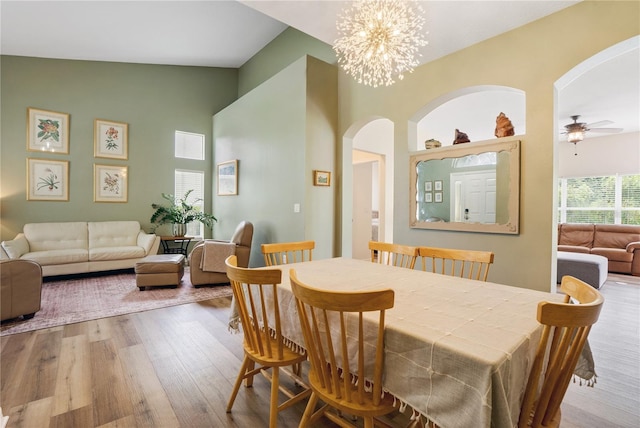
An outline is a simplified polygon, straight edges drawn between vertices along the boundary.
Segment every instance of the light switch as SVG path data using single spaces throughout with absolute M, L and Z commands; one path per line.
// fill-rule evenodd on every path
M 300 211 L 300 205 L 299 203 L 295 203 L 294 206 L 294 213 L 299 213 Z

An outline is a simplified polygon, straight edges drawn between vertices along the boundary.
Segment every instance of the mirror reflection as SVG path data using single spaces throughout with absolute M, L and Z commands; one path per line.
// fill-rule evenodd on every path
M 498 142 L 492 141 L 483 143 L 476 142 L 430 150 L 411 156 L 411 227 L 501 233 L 518 233 L 519 171 L 519 141 Z

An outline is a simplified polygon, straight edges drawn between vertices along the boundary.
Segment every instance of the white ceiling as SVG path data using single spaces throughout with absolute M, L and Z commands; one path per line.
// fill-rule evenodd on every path
M 1 33 L 0 52 L 4 55 L 121 62 L 226 67 L 238 68 L 289 26 L 293 27 L 329 44 L 338 36 L 335 25 L 339 12 L 350 2 L 325 0 L 305 1 L 152 1 L 20 1 L 2 0 L 0 4 Z M 423 64 L 573 5 L 577 1 L 493 1 L 475 0 L 471 1 L 420 1 L 425 13 L 429 45 L 421 49 Z M 561 93 L 558 115 L 560 124 L 570 123 L 569 115 L 580 114 L 587 123 L 610 119 L 613 127 L 623 127 L 625 132 L 640 131 L 640 80 L 638 47 L 635 52 L 619 55 L 616 64 L 601 72 L 588 72 L 585 68 Z

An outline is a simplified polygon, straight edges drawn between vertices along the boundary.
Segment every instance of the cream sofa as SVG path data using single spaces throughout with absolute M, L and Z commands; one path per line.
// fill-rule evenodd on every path
M 33 260 L 42 266 L 43 276 L 62 275 L 134 268 L 136 262 L 149 254 L 157 254 L 160 243 L 158 236 L 144 232 L 137 221 L 106 221 L 104 222 L 61 222 L 25 224 L 22 232 L 12 240 L 2 242 L 2 258 Z

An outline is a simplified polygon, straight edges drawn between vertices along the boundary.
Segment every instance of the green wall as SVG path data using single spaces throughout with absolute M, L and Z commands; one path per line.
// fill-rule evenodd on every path
M 220 222 L 216 227 L 216 236 L 230 236 L 237 224 L 244 219 L 254 223 L 253 245 L 250 266 L 263 266 L 260 248 L 261 243 L 296 241 L 311 239 L 316 241 L 315 258 L 326 258 L 334 255 L 335 207 L 335 184 L 329 187 L 317 187 L 312 184 L 313 170 L 334 171 L 337 121 L 337 68 L 309 56 L 299 59 L 214 116 L 213 122 L 216 163 L 239 159 L 238 196 L 214 196 L 214 205 Z M 300 212 L 294 212 L 294 204 L 299 204 Z
M 0 210 L 2 240 L 12 239 L 28 222 L 68 221 L 139 220 L 146 230 L 150 230 L 151 202 L 162 202 L 160 193 L 173 193 L 173 172 L 176 168 L 206 171 L 206 192 L 210 194 L 212 178 L 212 139 L 211 116 L 237 99 L 238 69 L 171 66 L 43 59 L 11 56 L 1 56 L 1 165 L 0 179 L 2 196 Z M 26 151 L 26 120 L 28 107 L 70 113 L 70 151 L 68 156 Z M 69 160 L 69 202 L 26 201 L 26 158 Z M 96 118 L 129 123 L 129 151 L 128 160 L 94 158 L 93 127 Z M 129 183 L 127 203 L 93 203 L 93 165 L 97 164 L 128 165 Z M 174 158 L 174 130 L 202 133 L 206 136 L 206 161 L 196 161 Z M 206 210 L 211 211 L 210 200 Z
M 239 97 L 247 93 L 267 80 L 303 56 L 309 55 L 330 64 L 337 64 L 336 56 L 331 46 L 293 28 L 288 28 L 244 64 L 239 70 L 239 82 L 238 93 Z

